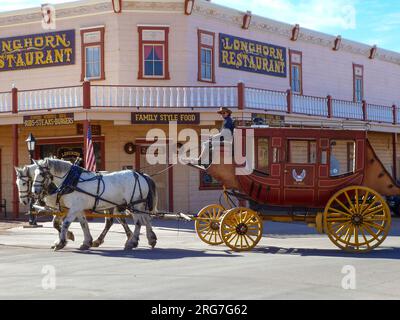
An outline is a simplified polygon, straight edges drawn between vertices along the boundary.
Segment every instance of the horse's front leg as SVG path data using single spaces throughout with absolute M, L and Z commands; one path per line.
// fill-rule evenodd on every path
M 81 227 L 83 231 L 84 237 L 84 241 L 81 245 L 79 249 L 80 250 L 87 250 L 91 247 L 93 243 L 93 239 L 90 233 L 89 226 L 86 218 L 84 215 L 84 213 L 80 213 L 78 216 L 78 219 L 80 223 Z
M 71 224 L 75 219 L 77 215 L 80 210 L 72 210 L 70 209 L 62 224 L 61 232 L 60 232 L 59 236 L 59 240 L 55 244 L 54 250 L 57 251 L 62 249 L 66 246 L 67 242 L 67 233 L 69 228 Z
M 156 246 L 157 242 L 157 237 L 153 230 L 151 223 L 151 219 L 150 215 L 146 214 L 144 214 L 143 217 L 143 221 L 146 227 L 146 236 L 148 240 L 148 244 L 153 248 Z
M 98 247 L 102 244 L 104 243 L 104 239 L 112 226 L 114 222 L 114 219 L 112 218 L 105 218 L 105 224 L 104 228 L 102 232 L 97 239 L 93 242 L 92 246 L 94 247 Z
M 135 227 L 134 231 L 130 238 L 129 238 L 125 244 L 125 250 L 130 250 L 137 247 L 139 242 L 139 238 L 141 226 L 141 223 L 139 215 L 134 213 L 131 213 L 131 214 Z
M 53 228 L 55 228 L 58 232 L 60 235 L 61 231 L 62 218 L 57 216 L 54 216 L 53 219 L 52 224 L 53 222 Z M 67 234 L 67 239 L 74 241 L 75 239 L 74 234 L 70 231 L 68 231 Z M 50 247 L 52 248 L 50 249 L 54 249 L 55 248 L 55 244 Z M 55 243 L 58 241 L 56 239 Z
M 125 247 L 126 247 L 129 241 L 133 235 L 133 234 L 125 218 L 117 218 L 118 221 L 122 226 L 123 227 L 127 237 L 127 242 L 126 240 Z M 140 233 L 140 226 L 138 227 L 135 226 L 135 231 L 137 227 L 138 228 Z M 138 240 L 137 238 L 137 242 L 138 244 Z M 137 248 L 137 243 L 136 246 Z

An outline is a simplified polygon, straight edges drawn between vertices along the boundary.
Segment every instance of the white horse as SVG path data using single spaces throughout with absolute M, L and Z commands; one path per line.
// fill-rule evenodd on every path
M 146 234 L 150 245 L 154 248 L 157 238 L 152 229 L 149 214 L 140 214 L 146 209 L 153 213 L 157 213 L 157 195 L 154 181 L 147 175 L 128 170 L 120 171 L 101 175 L 83 170 L 77 183 L 74 187 L 65 184 L 68 180 L 72 171 L 73 165 L 66 161 L 55 159 L 46 158 L 46 159 L 34 162 L 39 166 L 35 169 L 32 191 L 37 196 L 53 182 L 57 187 L 57 197 L 62 207 L 69 208 L 68 213 L 63 222 L 59 239 L 54 250 L 59 250 L 65 247 L 67 242 L 66 237 L 67 232 L 70 225 L 76 218 L 80 219 L 84 215 L 84 211 L 95 208 L 97 210 L 106 210 L 121 206 L 127 206 L 132 211 L 126 210 L 133 218 L 137 227 L 134 233 L 125 245 L 125 249 L 131 249 L 136 247 L 139 239 L 140 227 L 139 221 L 146 226 Z M 84 235 L 84 244 L 90 247 L 91 238 L 90 233 Z M 63 189 L 69 189 L 73 192 L 62 194 Z M 78 167 L 74 166 L 74 170 Z
M 24 205 L 28 205 L 31 197 L 31 189 L 34 176 L 34 170 L 38 167 L 35 163 L 30 165 L 27 165 L 22 168 L 15 168 L 16 174 L 16 184 L 18 189 L 19 195 L 19 199 L 20 203 Z M 92 247 L 99 247 L 104 241 L 104 239 L 114 222 L 114 218 L 105 218 L 105 226 L 102 232 L 99 236 L 98 239 L 93 242 Z M 55 195 L 50 195 L 46 194 L 42 199 L 47 206 L 51 207 L 56 208 L 57 196 Z M 130 229 L 125 219 L 121 218 L 117 218 L 117 219 L 123 227 L 125 231 L 128 241 L 133 234 Z M 61 228 L 62 218 L 54 215 L 53 222 L 53 227 L 61 234 Z M 75 239 L 74 235 L 71 231 L 67 231 L 67 239 L 74 241 Z M 81 223 L 81 224 L 83 231 L 86 225 Z M 81 249 L 86 249 L 85 245 L 82 244 Z M 56 247 L 53 244 L 52 248 Z

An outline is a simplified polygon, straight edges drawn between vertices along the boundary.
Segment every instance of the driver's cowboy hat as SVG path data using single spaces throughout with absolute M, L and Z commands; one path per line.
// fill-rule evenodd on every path
M 231 114 L 232 114 L 232 111 L 226 107 L 221 107 L 217 113 L 220 114 L 226 113 Z

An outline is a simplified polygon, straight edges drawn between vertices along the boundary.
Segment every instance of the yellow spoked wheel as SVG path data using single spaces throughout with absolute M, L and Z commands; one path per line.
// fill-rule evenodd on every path
M 248 208 L 239 207 L 237 208 L 233 208 L 226 212 L 221 222 L 221 236 L 226 245 L 234 251 L 250 251 L 257 245 L 261 238 L 263 233 L 263 222 L 258 213 Z
M 197 216 L 195 220 L 195 228 L 198 235 L 202 241 L 210 245 L 218 245 L 223 243 L 220 233 L 220 222 L 225 210 L 221 205 L 217 204 L 212 204 L 201 209 Z
M 325 208 L 324 215 L 324 228 L 330 239 L 334 244 L 345 251 L 361 253 L 370 251 L 379 246 L 385 239 L 388 235 L 391 223 L 391 218 L 390 211 L 384 199 L 375 191 L 367 187 L 352 186 L 339 191 L 330 199 Z

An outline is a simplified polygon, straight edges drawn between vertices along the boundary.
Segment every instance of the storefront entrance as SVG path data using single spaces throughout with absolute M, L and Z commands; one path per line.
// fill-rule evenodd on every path
M 63 159 L 74 163 L 77 157 L 83 159 L 83 137 L 72 138 L 63 138 L 45 139 L 37 138 L 36 159 L 42 159 L 46 157 L 50 157 L 54 156 L 60 159 Z M 104 159 L 104 137 L 93 137 L 93 143 L 96 161 L 97 170 L 101 171 L 105 170 Z M 79 164 L 82 166 L 85 164 L 81 163 Z
M 168 169 L 168 164 L 158 164 L 150 165 L 146 158 L 146 152 L 149 144 L 137 142 L 136 157 L 136 170 L 149 174 L 152 177 L 156 184 L 158 196 L 158 210 L 161 212 L 167 212 L 172 210 L 172 204 L 170 200 L 170 192 L 172 192 L 169 182 L 170 180 L 171 170 Z

